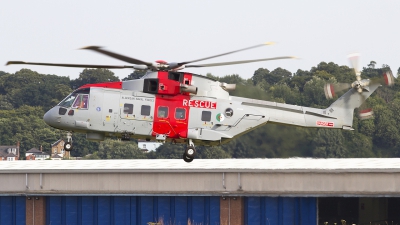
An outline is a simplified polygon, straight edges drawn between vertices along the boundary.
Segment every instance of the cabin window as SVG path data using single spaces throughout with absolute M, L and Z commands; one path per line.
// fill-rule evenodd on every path
M 159 118 L 167 118 L 168 116 L 168 107 L 162 106 L 161 105 L 158 109 L 158 114 L 157 114 Z
M 123 109 L 124 114 L 133 114 L 133 104 L 124 104 L 124 111 Z
M 151 107 L 148 105 L 142 105 L 141 108 L 141 115 L 146 116 L 150 116 Z
M 211 111 L 202 111 L 201 120 L 203 121 L 207 121 L 207 122 L 211 121 Z
M 89 95 L 87 94 L 79 94 L 76 98 L 74 103 L 72 107 L 74 108 L 83 109 L 87 109 L 88 107 Z
M 186 110 L 183 108 L 176 108 L 175 113 L 175 119 L 180 120 L 184 120 L 186 115 Z

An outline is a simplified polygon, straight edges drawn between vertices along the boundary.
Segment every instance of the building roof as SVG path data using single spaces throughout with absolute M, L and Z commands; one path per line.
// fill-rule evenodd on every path
M 54 154 L 50 157 L 53 158 L 64 158 L 62 157 L 61 156 L 57 154 Z
M 43 155 L 47 155 L 50 156 L 50 154 L 46 152 L 39 152 L 41 151 L 33 153 L 35 156 Z
M 179 172 L 207 172 L 211 173 L 218 172 L 260 172 L 264 173 L 287 172 L 310 173 L 310 172 L 325 173 L 367 172 L 400 172 L 400 158 L 355 158 L 338 159 L 334 158 L 330 159 L 300 158 L 288 158 L 286 159 L 196 159 L 190 163 L 186 163 L 181 159 L 147 159 L 125 160 L 77 160 L 49 161 L 34 162 L 26 161 L 17 161 L 4 164 L 0 164 L 0 173 L 71 173 L 94 172 L 98 173 L 105 172 L 158 172 L 162 173 Z
M 62 140 L 63 142 L 63 139 L 60 139 L 57 141 L 50 145 L 52 146 L 52 147 L 59 144 Z
M 238 196 L 300 196 L 304 197 L 313 196 L 366 196 L 377 197 L 400 196 L 400 158 L 384 159 L 380 158 L 360 159 L 323 159 L 301 158 L 290 158 L 286 159 L 197 159 L 188 164 L 181 159 L 110 160 L 76 160 L 10 161 L 6 163 L 0 163 L 0 180 L 5 180 L 0 195 L 20 194 L 29 195 L 128 195 L 216 195 L 225 196 L 229 195 Z
M 12 153 L 10 153 L 5 156 L 6 157 L 16 157 L 18 156 Z
M 12 145 L 10 146 L 0 146 L 0 157 L 5 157 L 9 154 L 7 150 L 11 148 L 16 148 L 18 152 L 19 150 L 17 145 Z
M 33 148 L 29 150 L 25 153 L 40 153 L 41 151 L 35 148 Z

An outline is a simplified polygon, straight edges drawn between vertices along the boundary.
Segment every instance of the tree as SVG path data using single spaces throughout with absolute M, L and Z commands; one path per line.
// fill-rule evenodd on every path
M 252 76 L 251 80 L 252 80 L 254 85 L 256 85 L 262 81 L 266 79 L 265 78 L 270 74 L 270 71 L 268 69 L 262 68 L 260 68 L 258 69 L 254 72 L 253 78 Z
M 317 107 L 327 107 L 329 104 L 329 102 L 324 95 L 324 89 L 323 87 L 326 82 L 322 79 L 318 77 L 313 77 L 312 79 L 307 82 L 304 86 L 303 93 L 303 99 L 302 103 L 306 106 Z M 335 79 L 332 79 L 327 82 L 331 83 L 335 83 Z
M 298 88 L 296 86 L 293 90 L 285 83 L 281 84 L 278 84 L 270 88 L 270 92 L 273 94 L 274 98 L 279 98 L 283 99 L 285 103 L 297 105 L 300 105 L 301 103 L 301 96 Z
M 370 61 L 369 65 L 368 63 L 368 68 L 373 69 L 375 69 L 376 62 L 374 61 Z
M 347 149 L 345 143 L 345 139 L 342 134 L 342 130 L 328 129 L 319 129 L 313 141 L 313 156 L 315 157 L 330 158 L 342 158 L 347 156 Z
M 48 126 L 42 119 L 44 112 L 41 107 L 23 106 L 17 109 L 7 110 L 0 110 L 0 145 L 14 145 L 18 142 L 20 142 L 20 154 L 24 155 L 25 151 L 34 147 L 39 149 L 42 145 L 44 151 L 50 151 L 50 144 L 59 139 L 59 131 Z
M 139 79 L 145 75 L 147 71 L 145 70 L 134 70 L 134 72 L 133 72 L 126 77 L 121 80 L 124 81 L 137 79 Z
M 38 106 L 42 106 L 46 110 L 57 104 L 72 91 L 69 87 L 70 79 L 67 77 L 61 77 L 54 75 L 45 75 L 26 69 L 22 69 L 14 74 L 8 74 L 0 77 L 0 93 L 5 96 L 1 99 L 11 104 L 12 104 L 15 109 L 23 105 Z
M 272 83 L 285 82 L 289 81 L 292 76 L 292 73 L 289 71 L 280 67 L 278 67 L 270 73 L 270 77 L 267 78 L 267 81 L 272 84 Z
M 304 71 L 299 69 L 296 73 L 294 73 L 292 78 L 288 82 L 288 84 L 291 88 L 298 87 L 300 92 L 303 92 L 303 88 L 307 81 L 311 80 L 312 78 L 312 73 L 308 71 Z
M 78 88 L 83 85 L 92 83 L 111 82 L 119 81 L 119 78 L 115 76 L 113 72 L 107 69 L 101 69 L 97 68 L 99 69 L 85 69 L 82 71 L 77 79 L 71 81 L 71 85 L 74 89 Z
M 231 84 L 242 84 L 244 83 L 244 79 L 240 77 L 240 76 L 236 74 L 231 74 L 233 75 L 227 75 L 218 79 L 220 80 L 218 81 L 223 82 Z
M 108 139 L 102 142 L 101 142 L 99 146 L 99 150 L 97 154 L 100 158 L 105 159 L 141 159 L 146 158 L 145 154 L 140 150 L 135 142 L 124 142 L 116 140 Z

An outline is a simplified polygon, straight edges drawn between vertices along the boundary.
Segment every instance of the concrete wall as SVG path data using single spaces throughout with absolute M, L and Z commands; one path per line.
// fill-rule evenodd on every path
M 354 172 L 340 173 L 253 173 L 236 173 L 184 172 L 162 173 L 149 172 L 145 173 L 126 172 L 114 173 L 103 173 L 99 170 L 99 173 L 66 173 L 20 174 L 0 174 L 0 187 L 2 194 L 11 193 L 36 194 L 72 194 L 89 193 L 124 194 L 128 193 L 143 194 L 165 194 L 169 193 L 178 194 L 212 194 L 244 196 L 253 195 L 322 196 L 341 196 L 345 195 L 362 196 L 400 196 L 400 173 L 383 173 L 379 172 L 369 173 L 358 173 Z

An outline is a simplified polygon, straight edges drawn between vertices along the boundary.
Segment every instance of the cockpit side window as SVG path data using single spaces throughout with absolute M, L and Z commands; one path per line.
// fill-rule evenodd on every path
M 71 94 L 58 104 L 59 106 L 66 107 L 70 107 L 74 101 L 76 97 L 77 94 L 75 93 L 73 93 Z
M 75 102 L 73 104 L 72 108 L 85 109 L 89 108 L 88 107 L 89 95 L 87 94 L 79 94 L 76 98 Z
M 88 88 L 84 89 L 80 89 L 75 91 L 68 96 L 58 104 L 58 106 L 67 107 L 65 108 L 71 107 L 74 102 L 79 94 L 86 94 L 87 96 L 87 102 L 88 104 L 88 101 L 90 90 L 91 89 Z M 87 104 L 85 105 L 87 106 Z

